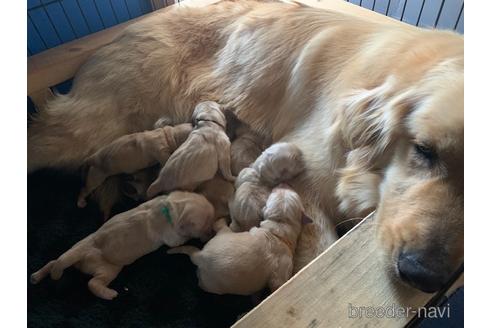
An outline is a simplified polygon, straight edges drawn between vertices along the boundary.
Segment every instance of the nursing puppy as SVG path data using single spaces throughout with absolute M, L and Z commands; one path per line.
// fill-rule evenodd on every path
M 209 202 L 214 206 L 216 218 L 220 218 L 224 217 L 229 216 L 229 210 L 228 203 L 231 197 L 233 197 L 235 191 L 234 184 L 228 181 L 217 175 L 214 178 L 201 184 L 194 192 L 201 194 L 206 197 Z
M 292 276 L 293 262 L 293 254 L 295 250 L 298 237 L 301 231 L 301 223 L 303 208 L 300 198 L 293 190 L 287 187 L 277 187 L 272 192 L 263 211 L 265 220 L 261 222 L 260 227 L 255 227 L 246 232 L 233 233 L 222 218 L 213 227 L 218 232 L 216 236 L 207 243 L 202 250 L 191 246 L 185 246 L 172 249 L 167 252 L 171 254 L 182 253 L 189 255 L 192 262 L 198 266 L 197 273 L 200 287 L 205 291 L 218 294 L 252 295 L 267 286 L 273 291 L 280 287 Z
M 129 211 L 117 215 L 108 221 L 96 231 L 77 243 L 56 260 L 51 261 L 38 271 L 31 275 L 31 283 L 36 284 L 50 273 L 52 279 L 57 280 L 62 276 L 63 270 L 73 265 L 81 271 L 94 277 L 87 284 L 92 293 L 101 298 L 110 300 L 119 295 L 116 291 L 107 287 L 110 282 L 114 280 L 123 267 L 132 263 L 139 258 L 157 249 L 163 245 L 174 247 L 182 244 L 192 238 L 200 238 L 205 240 L 210 237 L 215 216 L 213 207 L 203 196 L 193 193 L 176 191 L 166 196 L 161 196 L 151 200 Z
M 225 116 L 220 107 L 217 103 L 210 101 L 206 101 L 198 104 L 193 113 L 192 120 L 194 124 L 194 128 L 187 139 L 171 156 L 162 169 L 157 179 L 149 186 L 147 194 L 150 199 L 161 192 L 166 192 L 177 189 L 193 190 L 201 183 L 213 178 L 218 170 L 226 180 L 233 182 L 234 178 L 231 173 L 230 156 L 230 142 L 225 132 L 226 126 L 226 121 Z
M 245 168 L 250 166 L 261 154 L 265 147 L 264 138 L 252 131 L 244 124 L 240 126 L 236 130 L 237 137 L 231 144 L 231 166 L 232 174 L 236 176 Z
M 87 159 L 88 171 L 85 185 L 80 192 L 77 205 L 81 207 L 86 207 L 86 197 L 91 193 L 110 176 L 122 173 L 133 173 L 137 171 L 154 165 L 158 163 L 164 165 L 174 151 L 186 140 L 192 129 L 191 124 L 185 123 L 173 127 L 167 126 L 153 130 L 122 136 L 106 146 L 100 149 L 93 155 Z
M 246 231 L 253 227 L 258 225 L 262 219 L 262 210 L 273 187 L 282 182 L 285 182 L 293 178 L 303 171 L 304 166 L 302 153 L 299 148 L 292 144 L 288 143 L 277 143 L 266 149 L 249 168 L 246 168 L 241 171 L 236 181 L 236 192 L 233 199 L 229 203 L 230 212 L 232 221 L 230 226 L 233 231 Z

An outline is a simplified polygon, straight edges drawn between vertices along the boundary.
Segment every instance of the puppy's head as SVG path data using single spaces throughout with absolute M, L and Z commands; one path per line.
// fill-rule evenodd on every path
M 259 182 L 259 175 L 257 171 L 256 171 L 252 168 L 247 167 L 247 168 L 242 169 L 236 179 L 235 184 L 235 189 L 239 188 L 244 182 L 257 183 Z
M 188 238 L 198 238 L 204 241 L 210 238 L 212 233 L 212 227 L 215 220 L 215 214 L 214 209 L 210 202 L 202 195 L 189 192 L 173 191 L 175 192 L 170 193 L 167 199 L 168 206 L 170 207 L 173 222 L 177 233 L 182 236 Z
M 304 209 L 300 197 L 296 192 L 286 185 L 282 185 L 273 189 L 267 200 L 266 204 L 262 211 L 264 220 L 267 220 L 279 223 L 284 223 L 294 229 L 298 234 L 300 231 Z
M 432 292 L 439 290 L 463 261 L 463 161 L 464 149 L 463 60 L 450 60 L 441 63 L 428 72 L 418 85 L 402 88 L 397 81 L 389 81 L 374 90 L 367 90 L 357 95 L 347 108 L 349 113 L 357 113 L 346 122 L 346 142 L 352 150 L 347 158 L 347 167 L 342 171 L 337 190 L 342 210 L 353 215 L 375 207 L 379 239 L 385 252 L 388 268 L 406 283 L 423 291 Z
M 196 106 L 192 115 L 192 122 L 195 126 L 199 121 L 203 120 L 208 121 L 212 121 L 216 123 L 225 129 L 227 124 L 226 118 L 219 104 L 215 102 L 211 101 L 205 101 L 201 102 Z
M 282 182 L 292 179 L 304 170 L 303 156 L 301 150 L 293 144 L 283 142 L 274 144 L 265 150 L 252 165 L 252 168 L 258 172 L 261 178 L 262 182 L 270 186 L 274 186 Z

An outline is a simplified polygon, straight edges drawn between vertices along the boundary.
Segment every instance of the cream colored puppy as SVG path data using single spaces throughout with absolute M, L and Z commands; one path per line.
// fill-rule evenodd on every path
M 62 276 L 63 270 L 73 265 L 81 271 L 94 276 L 87 284 L 92 293 L 101 298 L 109 300 L 114 298 L 119 294 L 106 286 L 114 280 L 123 267 L 132 263 L 139 258 L 157 249 L 163 245 L 174 247 L 182 244 L 192 238 L 200 238 L 205 241 L 211 236 L 212 226 L 215 218 L 213 206 L 201 195 L 193 193 L 176 191 L 166 196 L 161 196 L 151 200 L 129 211 L 117 215 L 105 223 L 95 232 L 80 241 L 56 260 L 51 261 L 38 271 L 31 275 L 31 282 L 36 284 L 50 273 L 52 279 L 57 280 Z
M 122 136 L 106 146 L 100 149 L 86 160 L 89 167 L 85 185 L 80 192 L 78 200 L 78 207 L 86 207 L 86 197 L 102 184 L 107 177 L 122 173 L 133 173 L 139 170 L 158 164 L 164 165 L 175 150 L 186 140 L 192 129 L 192 125 L 188 123 L 173 126 L 167 126 L 153 130 Z
M 273 187 L 282 182 L 285 182 L 293 178 L 303 171 L 304 167 L 302 152 L 297 146 L 289 143 L 277 143 L 266 149 L 249 168 L 246 168 L 241 171 L 236 181 L 236 192 L 230 202 L 229 205 L 231 220 L 232 221 L 230 226 L 233 231 L 246 231 L 253 227 L 258 225 L 262 219 L 262 210 Z
M 198 266 L 197 273 L 200 287 L 207 292 L 222 294 L 250 295 L 259 291 L 268 286 L 272 292 L 286 282 L 292 276 L 293 262 L 293 254 L 295 250 L 298 237 L 301 231 L 301 224 L 303 208 L 300 198 L 293 190 L 287 187 L 277 187 L 272 192 L 263 211 L 264 221 L 262 221 L 259 228 L 255 227 L 246 232 L 233 233 L 222 218 L 213 227 L 218 232 L 216 236 L 207 243 L 202 250 L 191 246 L 185 246 L 172 249 L 167 252 L 171 254 L 182 253 L 189 255 L 192 262 Z
M 230 142 L 225 132 L 226 126 L 226 121 L 225 116 L 220 107 L 217 103 L 210 101 L 206 101 L 198 104 L 194 110 L 192 120 L 194 124 L 194 128 L 187 139 L 171 156 L 160 172 L 159 176 L 149 187 L 147 192 L 149 199 L 161 192 L 167 192 L 177 189 L 193 190 L 200 184 L 213 178 L 219 170 L 223 177 L 229 181 L 234 181 L 231 171 L 230 156 Z
M 250 130 L 246 125 L 243 124 L 236 129 L 237 138 L 231 143 L 231 166 L 232 174 L 236 176 L 239 175 L 240 171 L 249 166 L 260 156 L 265 147 L 264 138 Z
M 214 178 L 202 184 L 194 191 L 205 196 L 210 203 L 214 206 L 216 218 L 220 218 L 224 217 L 229 216 L 229 209 L 228 204 L 229 200 L 233 197 L 235 191 L 234 184 L 228 181 L 217 175 Z

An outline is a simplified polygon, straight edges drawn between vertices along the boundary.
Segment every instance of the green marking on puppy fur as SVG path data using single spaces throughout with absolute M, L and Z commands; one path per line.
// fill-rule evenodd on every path
M 172 220 L 169 209 L 167 206 L 166 206 L 161 209 L 162 214 L 163 214 L 166 218 L 169 224 L 172 224 Z

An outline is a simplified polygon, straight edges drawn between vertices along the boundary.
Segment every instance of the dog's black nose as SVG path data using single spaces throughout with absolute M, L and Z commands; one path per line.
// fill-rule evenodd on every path
M 427 259 L 427 257 L 420 252 L 405 252 L 400 254 L 398 261 L 398 268 L 401 279 L 403 280 L 413 287 L 428 293 L 432 293 L 441 289 L 446 283 L 449 277 L 449 273 L 447 269 L 441 268 L 437 264 L 439 260 L 435 258 L 431 259 Z

